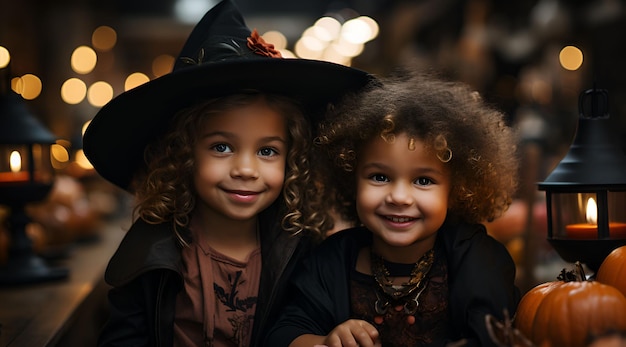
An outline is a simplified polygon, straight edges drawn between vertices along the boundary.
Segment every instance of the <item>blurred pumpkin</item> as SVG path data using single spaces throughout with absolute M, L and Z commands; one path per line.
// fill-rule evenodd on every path
M 61 245 L 70 243 L 80 238 L 92 235 L 97 229 L 96 227 L 100 221 L 100 213 L 92 207 L 81 184 L 75 179 L 69 176 L 63 175 L 57 175 L 51 191 L 45 200 L 36 204 L 32 204 L 27 207 L 27 211 L 32 220 L 42 225 L 45 233 L 48 245 Z
M 599 282 L 610 285 L 618 289 L 626 297 L 626 246 L 622 246 L 613 250 L 604 260 L 601 264 L 596 275 L 596 280 Z

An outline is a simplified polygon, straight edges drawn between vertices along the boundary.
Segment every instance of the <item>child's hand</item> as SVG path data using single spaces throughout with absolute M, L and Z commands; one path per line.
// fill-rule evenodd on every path
M 376 347 L 381 345 L 377 341 L 379 335 L 377 329 L 369 323 L 363 320 L 351 319 L 342 323 L 333 329 L 326 337 L 324 341 L 324 345 L 331 347 Z

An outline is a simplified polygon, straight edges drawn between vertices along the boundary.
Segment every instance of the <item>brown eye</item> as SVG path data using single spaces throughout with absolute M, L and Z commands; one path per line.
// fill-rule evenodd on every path
M 385 175 L 381 174 L 373 174 L 375 175 L 371 175 L 370 177 L 373 181 L 380 182 L 388 182 L 389 180 Z
M 269 148 L 263 148 L 258 151 L 258 154 L 261 156 L 268 156 L 266 157 L 277 155 L 278 153 L 275 149 L 271 148 L 267 147 Z
M 232 152 L 232 151 L 228 145 L 222 143 L 212 146 L 211 148 L 216 151 L 222 153 L 228 152 Z
M 433 182 L 430 178 L 424 177 L 420 177 L 414 182 L 418 185 L 423 186 L 429 186 L 427 185 L 433 184 Z

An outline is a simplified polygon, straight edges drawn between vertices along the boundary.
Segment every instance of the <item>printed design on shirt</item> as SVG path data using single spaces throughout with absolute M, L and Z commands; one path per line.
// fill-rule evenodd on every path
M 229 340 L 235 345 L 239 346 L 243 346 L 243 341 L 245 341 L 246 336 L 250 328 L 252 321 L 253 315 L 236 315 L 228 319 L 231 324 L 233 328 L 233 335 Z
M 216 283 L 214 283 L 214 289 L 217 299 L 227 307 L 227 312 L 238 311 L 246 312 L 248 309 L 253 308 L 257 301 L 257 297 L 239 298 L 238 295 L 238 286 L 246 282 L 240 279 L 242 271 L 237 271 L 234 278 L 229 273 L 228 278 L 230 286 L 230 290 L 228 291 L 220 286 Z
M 253 309 L 257 302 L 257 296 L 252 296 L 245 298 L 239 297 L 239 288 L 246 282 L 242 277 L 242 271 L 237 271 L 233 274 L 228 274 L 228 286 L 231 288 L 224 288 L 214 281 L 214 290 L 217 300 L 224 305 L 225 312 L 229 312 L 230 316 L 227 318 L 232 328 L 232 334 L 223 337 L 235 346 L 244 346 L 254 315 Z M 249 310 L 253 312 L 248 313 Z

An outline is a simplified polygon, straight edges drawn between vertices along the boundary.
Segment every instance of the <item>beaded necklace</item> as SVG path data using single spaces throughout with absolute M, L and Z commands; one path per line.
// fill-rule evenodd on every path
M 427 282 L 424 279 L 434 263 L 434 249 L 431 249 L 422 256 L 415 264 L 411 272 L 409 281 L 398 285 L 394 285 L 392 280 L 389 279 L 390 273 L 385 265 L 382 256 L 370 253 L 371 265 L 371 269 L 378 286 L 376 293 L 377 299 L 374 306 L 376 314 L 375 320 L 377 324 L 381 324 L 384 316 L 392 306 L 397 311 L 404 311 L 405 314 L 411 317 L 415 314 L 419 305 L 419 297 L 426 287 Z M 409 324 L 415 320 L 407 317 Z

